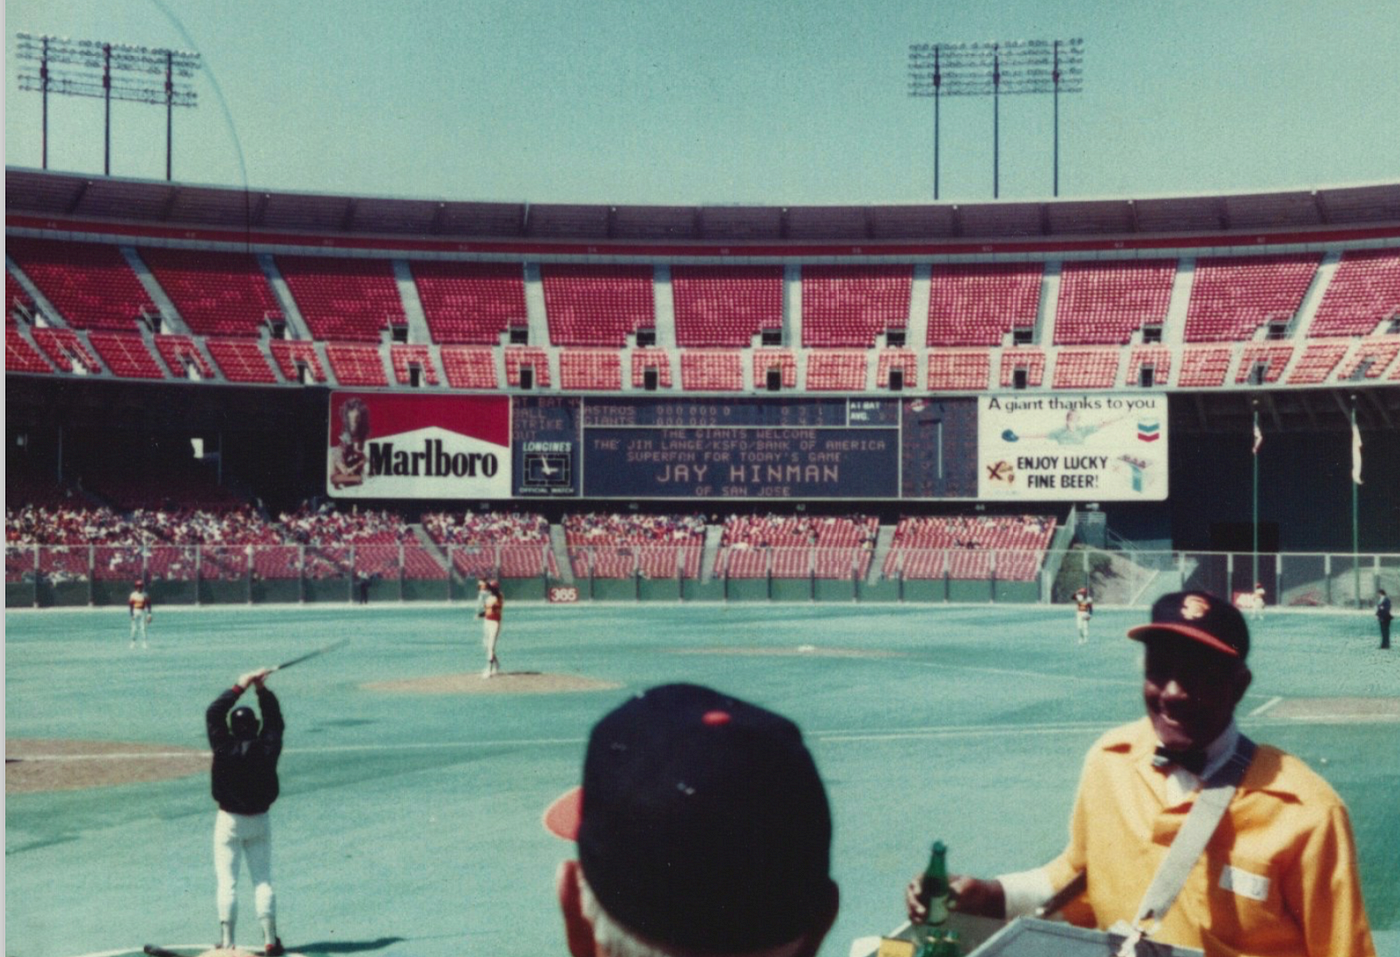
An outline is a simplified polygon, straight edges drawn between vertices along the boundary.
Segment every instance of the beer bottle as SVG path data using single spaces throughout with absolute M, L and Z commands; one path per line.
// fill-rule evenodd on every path
M 950 891 L 946 859 L 946 845 L 941 841 L 935 841 L 932 846 L 930 858 L 923 877 L 923 893 L 927 908 L 927 912 L 924 923 L 927 927 L 941 928 L 947 923 L 949 915 Z

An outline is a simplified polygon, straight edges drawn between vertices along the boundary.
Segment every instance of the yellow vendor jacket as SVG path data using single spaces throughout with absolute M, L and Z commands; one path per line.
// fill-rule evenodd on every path
M 1375 952 L 1358 879 L 1354 841 L 1346 807 L 1328 784 L 1296 757 L 1261 744 L 1221 822 L 1153 940 L 1203 950 L 1207 957 L 1374 957 Z M 1078 871 L 1088 871 L 1087 893 L 1064 911 L 1072 923 L 1105 929 L 1120 920 L 1131 922 L 1148 887 L 1192 807 L 1196 792 L 1170 806 L 1164 773 L 1151 763 L 1157 741 L 1147 718 L 1107 732 L 1088 752 L 1072 817 L 1069 846 L 1046 870 L 1053 886 L 1064 886 Z

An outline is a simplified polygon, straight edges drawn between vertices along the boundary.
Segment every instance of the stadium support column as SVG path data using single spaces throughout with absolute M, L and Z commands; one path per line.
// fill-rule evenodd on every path
M 1252 479 L 1252 566 L 1251 593 L 1259 581 L 1259 444 L 1257 438 L 1260 434 L 1258 407 L 1258 402 L 1256 398 L 1253 402 L 1253 424 Z
M 993 199 L 999 198 L 999 100 L 1001 80 L 1000 57 L 999 51 L 994 53 L 992 78 L 994 111 L 993 162 Z
M 1353 465 L 1351 478 L 1352 506 L 1352 528 L 1354 591 L 1357 608 L 1362 606 L 1362 599 L 1360 587 L 1359 556 L 1359 494 L 1360 476 L 1359 453 L 1359 435 L 1356 420 L 1356 395 L 1351 395 L 1350 420 L 1350 433 L 1353 440 Z

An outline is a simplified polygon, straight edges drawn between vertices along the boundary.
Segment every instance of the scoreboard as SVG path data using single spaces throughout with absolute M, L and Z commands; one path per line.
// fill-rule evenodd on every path
M 620 397 L 516 397 L 512 430 L 517 497 L 678 498 L 794 498 L 812 500 L 976 497 L 976 460 L 976 402 L 972 399 L 760 398 L 756 397 L 667 399 Z

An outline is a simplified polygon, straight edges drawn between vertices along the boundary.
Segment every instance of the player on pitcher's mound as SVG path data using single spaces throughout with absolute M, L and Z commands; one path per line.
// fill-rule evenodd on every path
M 273 669 L 264 668 L 240 676 L 233 687 L 221 693 L 206 710 L 207 735 L 213 752 L 212 795 L 218 805 L 213 842 L 221 949 L 233 949 L 237 915 L 236 882 L 240 861 L 245 855 L 255 890 L 255 906 L 264 936 L 263 957 L 281 957 L 285 952 L 276 930 L 275 896 L 271 880 L 272 849 L 269 809 L 279 795 L 277 764 L 283 745 L 284 722 L 277 697 L 263 683 Z M 248 686 L 255 685 L 262 725 L 252 707 L 234 705 Z

